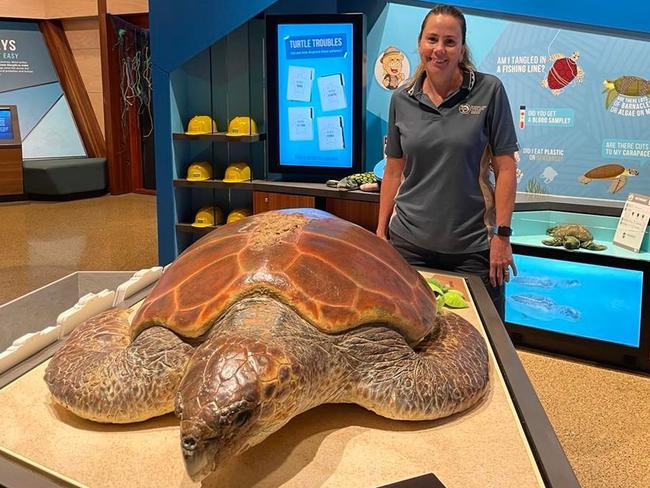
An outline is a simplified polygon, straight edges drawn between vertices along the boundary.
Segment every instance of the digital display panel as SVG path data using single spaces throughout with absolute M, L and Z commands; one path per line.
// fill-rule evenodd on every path
M 632 347 L 639 347 L 640 339 L 643 272 L 639 271 L 515 254 L 514 258 L 518 273 L 506 286 L 506 321 L 510 323 L 579 337 L 609 342 Z
M 351 168 L 352 164 L 352 105 L 353 101 L 352 82 L 352 66 L 355 60 L 351 49 L 352 24 L 287 24 L 278 26 L 278 90 L 280 129 L 280 159 L 284 165 L 316 164 L 326 166 Z
M 13 141 L 14 137 L 12 122 L 12 114 L 10 109 L 0 108 L 0 141 Z
M 273 40 L 268 48 L 269 84 L 269 150 L 270 170 L 280 172 L 313 172 L 351 174 L 361 167 L 361 134 L 363 89 L 361 71 L 363 63 L 361 35 L 362 17 L 354 15 L 318 16 L 312 15 L 285 19 L 276 19 L 270 28 Z

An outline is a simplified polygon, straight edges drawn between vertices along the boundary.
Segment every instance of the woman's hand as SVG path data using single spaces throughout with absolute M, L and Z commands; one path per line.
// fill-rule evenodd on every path
M 514 276 L 518 275 L 516 266 L 513 260 L 511 246 L 509 238 L 497 235 L 495 235 L 491 238 L 490 245 L 490 271 L 489 273 L 490 281 L 493 287 L 501 286 L 510 280 L 510 273 L 508 268 L 511 268 Z

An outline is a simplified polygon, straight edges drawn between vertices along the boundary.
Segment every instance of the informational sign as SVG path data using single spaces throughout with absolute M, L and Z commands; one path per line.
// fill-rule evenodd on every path
M 644 238 L 650 217 L 650 197 L 648 196 L 631 193 L 628 197 L 621 215 L 613 241 L 615 245 L 634 252 L 639 252 L 642 242 Z
M 279 132 L 280 161 L 282 165 L 305 166 L 322 166 L 336 168 L 352 168 L 353 90 L 353 64 L 362 60 L 355 59 L 353 47 L 353 23 L 292 23 L 277 25 L 277 45 Z
M 12 117 L 11 110 L 4 108 L 0 108 L 0 143 L 7 141 L 13 141 L 14 137 L 13 129 L 12 124 Z

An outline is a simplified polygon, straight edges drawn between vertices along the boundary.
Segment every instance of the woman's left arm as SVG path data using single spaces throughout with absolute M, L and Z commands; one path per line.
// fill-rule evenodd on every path
M 513 153 L 492 156 L 492 165 L 495 175 L 495 192 L 496 224 L 500 226 L 510 226 L 516 195 L 516 161 Z M 500 286 L 510 278 L 508 268 L 512 268 L 514 275 L 518 274 L 513 259 L 511 246 L 509 237 L 494 235 L 490 242 L 490 281 L 493 286 Z

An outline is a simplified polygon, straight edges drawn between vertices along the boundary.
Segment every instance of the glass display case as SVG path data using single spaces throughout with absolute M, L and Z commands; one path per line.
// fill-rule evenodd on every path
M 647 229 L 639 253 L 620 248 L 612 243 L 618 222 L 618 217 L 551 210 L 515 211 L 512 225 L 516 233 L 511 237 L 518 274 L 506 287 L 506 322 L 513 341 L 519 344 L 548 350 L 633 369 L 650 370 L 649 304 L 650 296 L 650 254 Z M 566 240 L 567 234 L 574 238 Z

